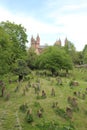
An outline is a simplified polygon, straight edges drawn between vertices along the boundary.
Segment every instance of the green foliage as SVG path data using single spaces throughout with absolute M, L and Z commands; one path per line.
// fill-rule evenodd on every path
M 35 65 L 36 58 L 37 60 L 37 54 L 36 56 L 35 50 L 32 49 L 34 48 L 30 48 L 27 53 L 27 61 L 28 67 L 32 69 L 32 70 L 36 68 L 38 67 Z
M 27 43 L 28 41 L 27 40 L 27 36 L 25 32 L 26 32 L 26 29 L 24 27 L 23 28 L 21 24 L 18 25 L 14 23 L 12 23 L 8 21 L 4 22 L 1 22 L 0 26 L 5 30 L 5 32 L 9 34 L 10 35 L 10 39 L 14 42 L 16 42 L 16 44 L 19 43 L 21 48 L 24 49 L 26 41 Z
M 61 126 L 57 121 L 54 121 L 50 122 L 43 122 L 43 124 L 37 124 L 37 127 L 41 130 L 75 130 L 74 126 L 72 124 L 68 125 L 65 125 L 65 124 Z
M 69 86 L 73 86 L 74 79 L 73 81 L 72 79 L 69 83 Z
M 85 110 L 85 115 L 87 115 L 87 110 Z
M 43 122 L 43 124 L 37 124 L 37 127 L 42 130 L 55 130 L 59 129 L 59 124 L 58 123 L 48 122 Z
M 6 93 L 9 92 L 10 94 L 10 100 L 7 102 L 4 100 L 6 96 L 4 97 L 0 97 L 0 104 L 1 102 L 0 109 L 0 130 L 5 130 L 14 129 L 14 130 L 18 128 L 17 126 L 17 121 L 19 120 L 21 128 L 25 130 L 69 130 L 86 130 L 87 122 L 87 114 L 86 110 L 87 106 L 87 94 L 84 100 L 82 98 L 82 94 L 85 93 L 87 86 L 86 82 L 83 79 L 83 77 L 87 75 L 87 72 L 85 68 L 83 69 L 75 69 L 69 74 L 73 74 L 68 78 L 69 77 L 61 77 L 62 81 L 63 81 L 64 87 L 57 87 L 56 84 L 56 78 L 51 76 L 49 81 L 48 79 L 49 77 L 45 77 L 41 76 L 39 78 L 41 85 L 41 90 L 45 90 L 46 94 L 47 94 L 47 98 L 42 100 L 36 100 L 36 94 L 34 93 L 34 89 L 33 87 L 29 87 L 29 91 L 26 91 L 26 95 L 24 96 L 22 96 L 23 88 L 27 85 L 28 81 L 24 81 L 20 84 L 20 88 L 18 92 L 16 93 L 15 94 L 14 90 L 18 83 L 17 82 L 13 82 L 10 84 L 7 83 L 9 82 L 5 82 L 6 84 Z M 73 98 L 73 92 L 79 92 L 81 93 L 81 97 L 80 99 L 77 95 L 75 98 L 77 98 L 79 109 L 81 111 L 74 111 L 73 106 L 70 105 L 72 104 L 67 102 L 67 97 L 69 97 L 69 96 Z M 32 112 L 31 112 L 33 120 L 33 122 L 29 120 L 31 120 L 31 116 L 26 116 L 27 113 L 23 113 L 22 110 L 19 110 L 20 108 L 26 101 L 30 109 L 31 108 L 32 108 Z M 73 87 L 73 89 L 70 89 L 69 84 L 69 83 L 75 74 L 75 76 L 77 81 L 79 81 L 80 85 L 77 87 Z M 60 113 L 64 113 L 65 116 L 66 109 L 64 109 L 68 107 L 71 108 L 73 113 L 72 119 L 67 115 L 69 119 L 69 120 Z M 31 84 L 34 84 L 34 82 L 38 82 L 36 80 L 38 76 L 34 74 L 36 74 L 33 70 L 33 78 L 30 80 Z M 44 110 L 44 112 L 41 111 L 42 112 L 42 116 L 40 119 L 37 114 L 37 113 L 39 109 L 41 110 L 42 107 Z M 51 90 L 53 87 L 55 88 L 56 96 L 54 97 L 51 96 Z M 58 105 L 53 108 L 52 109 L 52 105 L 53 101 L 54 103 L 58 102 Z M 59 107 L 63 110 L 59 110 L 59 114 L 55 112 L 55 109 Z M 11 75 L 10 74 L 11 79 L 17 79 L 17 76 Z M 9 76 L 5 76 L 6 80 L 4 80 L 2 81 L 7 81 L 8 77 Z M 52 84 L 50 84 L 52 80 L 53 81 L 55 82 Z M 17 111 L 18 118 L 16 117 L 16 113 Z M 40 94 L 41 96 L 41 92 L 40 90 Z M 4 117 L 4 122 L 3 120 Z M 27 123 L 30 122 L 32 123 Z M 1 90 L 0 92 L 1 94 Z M 44 119 L 44 123 L 43 121 Z
M 59 115 L 61 117 L 66 118 L 64 119 L 69 119 L 65 111 L 62 109 L 58 107 L 58 108 L 55 109 L 55 113 Z
M 12 23 L 8 21 L 6 22 L 1 22 L 0 25 L 0 57 L 1 61 L 0 64 L 0 74 L 5 74 L 9 72 L 10 71 L 11 73 L 13 65 L 17 59 L 24 59 L 25 61 L 26 57 L 26 47 L 27 37 L 25 28 L 20 25 L 14 24 L 16 23 Z
M 65 51 L 63 48 L 59 48 L 54 46 L 55 47 L 51 47 L 45 48 L 47 49 L 43 52 L 45 53 L 43 53 L 39 56 L 38 57 L 37 61 L 37 65 L 39 68 L 40 69 L 46 69 L 51 71 L 53 75 L 56 71 L 57 72 L 61 69 L 63 69 L 67 71 L 70 69 L 72 69 L 72 64 L 71 60 L 69 56 Z
M 71 41 L 67 40 L 67 37 L 65 41 L 65 46 L 64 46 L 66 51 L 68 52 L 73 51 L 74 52 L 76 50 L 74 45 Z
M 40 108 L 41 107 L 39 102 L 34 102 L 34 106 L 38 108 Z
M 80 65 L 83 64 L 83 55 L 82 51 L 77 52 L 79 51 L 75 52 L 74 60 L 74 64 Z
M 20 75 L 24 76 L 30 73 L 30 71 L 26 63 L 23 59 L 18 59 L 16 62 L 14 67 L 13 68 L 15 74 L 19 76 Z
M 76 64 L 78 59 L 78 57 L 74 44 L 70 41 L 66 39 L 65 41 L 65 45 L 64 48 L 68 54 L 69 54 L 71 58 L 73 63 Z M 80 60 L 81 60 L 81 59 L 80 58 Z M 78 62 L 79 62 L 79 61 L 78 60 Z
M 29 115 L 28 113 L 26 116 L 26 120 L 28 123 L 32 123 L 33 122 L 33 118 L 32 114 Z
M 10 61 L 12 58 L 13 61 L 18 58 L 22 58 L 26 53 L 26 49 L 25 51 L 26 47 L 25 45 L 27 41 L 26 29 L 19 24 L 20 25 L 14 24 L 16 23 L 12 23 L 8 21 L 6 22 L 1 22 L 0 26 L 3 28 L 6 33 L 10 36 L 10 40 L 11 44 L 10 46 L 11 50 L 11 55 L 10 59 L 11 57 Z
M 8 73 L 10 68 L 9 63 L 9 59 L 10 55 L 9 51 L 11 50 L 9 48 L 10 44 L 10 40 L 8 39 L 10 39 L 9 35 L 5 32 L 3 28 L 0 27 L 0 74 L 2 75 Z
M 36 99 L 40 100 L 38 99 L 45 99 L 46 97 L 47 96 L 43 96 L 38 95 L 37 94 Z
M 28 105 L 26 104 L 22 104 L 19 109 L 23 112 L 26 112 L 28 107 Z
M 83 50 L 83 60 L 84 64 L 87 64 L 87 46 L 86 44 Z

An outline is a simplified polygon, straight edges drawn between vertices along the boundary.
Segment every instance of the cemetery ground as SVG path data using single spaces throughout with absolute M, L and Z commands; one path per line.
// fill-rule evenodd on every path
M 87 130 L 87 70 L 85 69 L 73 69 L 75 70 L 71 71 L 68 77 L 61 76 L 59 77 L 45 76 L 41 74 L 36 74 L 36 72 L 32 72 L 32 74 L 25 80 L 19 83 L 15 81 L 18 78 L 10 75 L 10 79 L 12 80 L 8 82 L 8 78 L 7 76 L 3 79 L 5 84 L 5 88 L 3 96 L 0 96 L 0 130 Z M 78 82 L 77 86 L 76 84 L 72 85 L 71 82 L 72 81 Z M 0 88 L 0 95 L 2 95 L 1 90 Z

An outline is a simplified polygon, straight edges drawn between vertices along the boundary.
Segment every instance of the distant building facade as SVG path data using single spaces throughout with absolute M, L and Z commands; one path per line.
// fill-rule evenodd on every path
M 40 43 L 40 37 L 41 36 L 37 35 L 36 40 L 32 35 L 31 40 L 31 49 L 32 47 L 35 51 L 35 53 L 39 55 L 44 49 L 45 48 L 47 47 L 45 46 L 41 46 Z
M 43 53 L 43 51 L 47 46 L 48 45 L 42 46 L 40 44 L 40 37 L 38 33 L 36 38 L 35 39 L 32 35 L 31 40 L 31 48 L 33 48 L 34 49 L 36 54 L 39 55 L 42 51 Z M 62 45 L 62 44 L 60 37 L 58 41 L 57 39 L 54 44 L 54 46 L 58 46 L 61 47 Z M 68 42 L 67 38 L 65 38 L 64 45 L 65 46 L 67 46 Z
M 53 44 L 56 46 L 61 46 L 61 42 L 60 37 L 59 40 L 55 40 L 57 41 Z

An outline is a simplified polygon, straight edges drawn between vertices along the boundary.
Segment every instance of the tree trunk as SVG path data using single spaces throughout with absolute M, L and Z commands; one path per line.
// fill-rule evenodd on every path
M 18 79 L 19 81 L 19 82 L 23 79 L 23 75 L 19 75 Z

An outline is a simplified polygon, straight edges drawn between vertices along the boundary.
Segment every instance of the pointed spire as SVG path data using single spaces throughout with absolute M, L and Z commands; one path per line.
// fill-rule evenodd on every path
M 61 42 L 60 37 L 58 41 L 57 39 L 54 45 L 56 45 L 61 46 Z
M 68 42 L 67 37 L 65 39 L 65 46 L 66 46 Z
M 40 41 L 40 38 L 38 33 L 36 39 L 38 41 Z
M 40 39 L 39 34 L 37 34 L 36 41 L 37 46 L 39 47 L 40 43 Z

